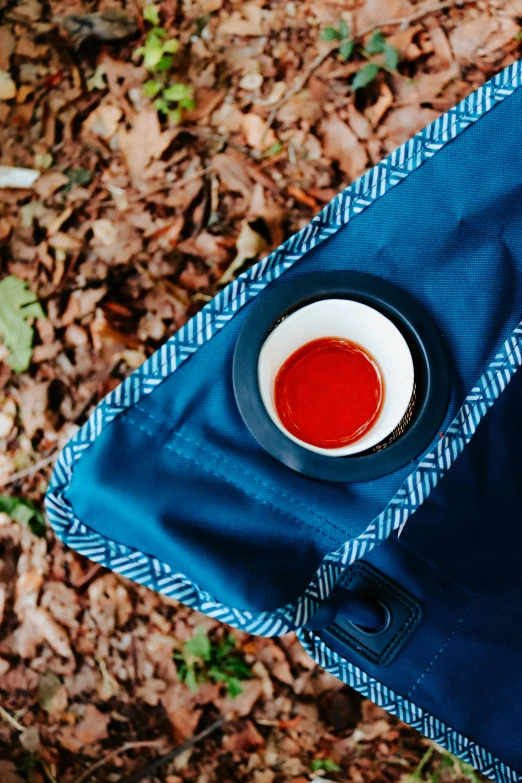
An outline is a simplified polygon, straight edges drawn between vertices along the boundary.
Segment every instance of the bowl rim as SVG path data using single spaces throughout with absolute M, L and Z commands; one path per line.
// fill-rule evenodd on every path
M 400 469 L 417 458 L 437 437 L 448 407 L 451 386 L 450 361 L 439 329 L 430 316 L 413 297 L 386 280 L 367 273 L 348 270 L 331 270 L 314 272 L 289 271 L 287 279 L 279 278 L 247 305 L 242 327 L 237 338 L 232 361 L 232 380 L 237 407 L 246 429 L 267 453 L 288 468 L 313 479 L 344 483 L 374 480 Z M 311 452 L 294 443 L 275 426 L 265 409 L 257 384 L 257 364 L 260 348 L 270 330 L 285 316 L 304 304 L 333 296 L 358 300 L 379 309 L 396 324 L 406 338 L 412 354 L 415 368 L 417 397 L 412 419 L 404 433 L 382 450 L 335 459 Z
M 414 390 L 415 381 L 413 359 L 408 344 L 400 330 L 389 318 L 376 308 L 353 299 L 328 297 L 303 305 L 281 320 L 270 332 L 262 344 L 258 359 L 258 385 L 263 403 L 274 424 L 292 441 L 313 452 L 334 458 L 361 453 L 384 441 L 399 425 L 407 412 Z M 281 366 L 295 351 L 312 340 L 328 336 L 351 340 L 362 347 L 375 361 L 380 370 L 386 390 L 382 407 L 376 420 L 365 434 L 359 439 L 342 447 L 330 448 L 318 447 L 306 442 L 289 432 L 278 417 L 274 401 L 274 384 L 277 373 Z M 277 352 L 277 342 L 287 338 L 294 344 L 284 359 L 271 364 L 270 352 Z M 336 326 L 326 329 L 322 323 L 318 323 L 315 337 L 310 337 L 311 323 L 317 316 L 324 321 L 325 316 L 319 312 L 327 308 L 326 318 L 331 317 L 334 309 Z M 376 332 L 382 341 L 387 334 L 394 343 L 393 348 L 399 352 L 395 362 L 380 348 Z M 365 320 L 365 337 L 373 346 L 365 345 L 361 336 L 350 336 L 348 332 L 360 329 Z M 289 330 L 299 330 L 300 325 L 303 330 L 308 329 L 308 335 L 304 340 L 289 334 Z M 400 383 L 399 378 L 406 374 L 406 385 Z M 332 334 L 334 328 L 338 334 Z

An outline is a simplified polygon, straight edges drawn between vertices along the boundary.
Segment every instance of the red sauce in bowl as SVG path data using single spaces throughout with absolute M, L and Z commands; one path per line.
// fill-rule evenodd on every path
M 314 340 L 300 347 L 284 363 L 276 376 L 274 394 L 276 411 L 284 427 L 293 435 L 308 444 L 323 448 L 339 448 L 355 442 L 365 435 L 375 422 L 381 410 L 384 397 L 384 384 L 378 365 L 371 355 L 357 344 L 341 338 L 328 337 Z

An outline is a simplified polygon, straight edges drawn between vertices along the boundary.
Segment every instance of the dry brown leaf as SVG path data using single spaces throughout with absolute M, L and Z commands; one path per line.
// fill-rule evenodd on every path
M 68 206 L 59 214 L 52 220 L 47 229 L 48 238 L 58 233 L 63 224 L 70 218 L 73 213 L 73 206 Z M 80 241 L 75 238 L 74 239 L 75 242 Z M 62 247 L 59 249 L 67 249 Z
M 15 48 L 15 39 L 10 29 L 6 26 L 0 26 L 0 70 L 5 71 L 9 71 L 10 62 L 10 58 Z
M 87 117 L 83 125 L 84 130 L 102 138 L 108 139 L 112 138 L 118 129 L 120 120 L 123 114 L 122 110 L 117 106 L 110 104 L 101 104 Z
M 197 291 L 202 289 L 209 288 L 210 280 L 208 273 L 198 273 L 194 264 L 189 261 L 179 277 L 179 283 L 182 287 L 193 291 Z
M 382 24 L 383 20 L 394 19 L 411 14 L 415 9 L 408 0 L 367 0 L 357 13 L 357 24 L 356 29 L 360 30 L 364 28 L 378 27 Z
M 10 100 L 15 98 L 17 91 L 16 84 L 7 71 L 0 70 L 0 100 Z
M 358 111 L 352 103 L 348 107 L 348 122 L 351 128 L 360 140 L 366 141 L 371 135 L 371 127 L 367 117 Z
M 438 59 L 439 67 L 443 69 L 448 68 L 453 62 L 453 52 L 450 43 L 446 34 L 442 27 L 436 23 L 432 23 L 430 26 L 430 36 L 433 46 L 433 53 Z
M 254 149 L 259 150 L 265 150 L 270 148 L 278 140 L 274 132 L 271 128 L 267 131 L 266 121 L 256 113 L 251 112 L 243 116 L 242 125 L 247 144 Z
M 379 97 L 376 102 L 365 110 L 365 115 L 370 122 L 373 128 L 376 128 L 387 111 L 393 103 L 393 93 L 385 82 L 380 82 L 380 92 Z
M 67 632 L 58 624 L 46 609 L 38 608 L 29 612 L 29 617 L 32 622 L 41 633 L 51 648 L 62 657 L 69 658 L 73 656 Z
M 70 178 L 59 172 L 49 172 L 40 176 L 34 186 L 34 190 L 41 199 L 45 200 L 54 194 L 59 189 L 68 184 Z
M 228 152 L 215 155 L 213 159 L 213 166 L 216 171 L 225 190 L 227 190 L 241 193 L 245 198 L 250 199 L 253 189 L 253 183 L 248 173 L 247 162 L 243 156 L 235 152 Z
M 319 120 L 323 113 L 320 101 L 312 94 L 311 90 L 307 88 L 302 90 L 290 98 L 277 112 L 277 119 L 285 125 L 292 127 L 304 120 L 309 123 L 312 124 Z
M 82 249 L 82 240 L 70 234 L 58 231 L 58 232 L 49 237 L 48 241 L 49 245 L 56 250 L 61 250 L 67 253 L 74 253 Z
M 267 639 L 268 643 L 262 644 L 261 650 L 258 650 L 258 656 L 275 678 L 288 685 L 293 686 L 294 680 L 287 658 L 283 650 L 276 643 Z
M 210 121 L 212 126 L 215 127 L 218 132 L 224 134 L 237 132 L 241 129 L 243 114 L 233 103 L 222 103 L 222 105 L 216 110 L 213 113 Z
M 220 23 L 218 30 L 218 35 L 229 36 L 240 36 L 257 37 L 265 35 L 269 32 L 262 9 L 253 2 L 243 2 L 241 5 L 242 18 L 239 12 L 233 12 L 231 16 Z
M 93 221 L 91 227 L 95 238 L 103 247 L 111 247 L 116 243 L 118 234 L 116 226 L 108 219 L 103 218 Z
M 129 131 L 120 127 L 118 137 L 123 155 L 125 159 L 130 176 L 136 186 L 143 186 L 147 178 L 147 169 L 151 160 L 157 160 L 166 149 L 175 135 L 175 131 L 162 131 L 156 110 L 151 107 L 146 107 L 137 114 Z
M 107 728 L 111 719 L 110 715 L 101 712 L 92 704 L 86 705 L 84 715 L 80 723 L 74 726 L 68 726 L 63 729 L 59 735 L 59 741 L 62 746 L 74 753 L 80 751 L 84 745 L 89 745 L 108 738 L 108 732 Z
M 264 746 L 265 742 L 263 737 L 259 732 L 251 721 L 246 720 L 244 727 L 241 731 L 226 735 L 223 738 L 222 745 L 225 750 L 234 754 L 240 754 L 244 752 L 251 752 Z
M 236 255 L 234 259 L 220 279 L 220 285 L 231 281 L 237 272 L 244 264 L 248 260 L 254 259 L 268 247 L 266 239 L 257 231 L 253 229 L 248 220 L 243 220 L 241 226 L 236 245 Z
M 41 600 L 41 606 L 49 610 L 55 619 L 61 624 L 70 630 L 73 635 L 76 634 L 78 627 L 77 617 L 80 610 L 77 593 L 62 582 L 54 581 L 46 583 Z
M 41 587 L 43 583 L 43 570 L 38 568 L 33 568 L 28 571 L 17 578 L 15 585 L 15 612 L 19 617 L 23 617 L 27 610 L 36 608 Z
M 115 574 L 109 573 L 98 578 L 89 586 L 88 593 L 90 604 L 90 612 L 98 626 L 104 633 L 111 633 L 115 628 L 125 626 L 132 614 L 132 605 L 127 590 Z
M 48 392 L 49 382 L 45 381 L 37 382 L 25 375 L 18 389 L 14 392 L 19 409 L 25 432 L 29 438 L 33 438 L 39 429 L 45 430 L 47 426 Z
M 184 122 L 196 122 L 206 118 L 215 111 L 222 102 L 225 96 L 224 92 L 202 86 L 195 90 L 195 101 L 196 105 L 194 109 L 184 111 Z
M 175 740 L 181 741 L 194 734 L 201 714 L 201 693 L 195 694 L 191 692 L 185 684 L 178 682 L 170 685 L 161 696 L 161 701 L 171 725 Z M 216 686 L 216 699 L 220 689 Z
M 227 260 L 228 256 L 227 244 L 222 237 L 216 236 L 206 231 L 202 231 L 195 237 L 191 237 L 178 244 L 178 248 L 181 252 L 202 257 L 209 264 L 221 263 Z
M 471 63 L 477 55 L 492 54 L 502 49 L 512 42 L 519 31 L 519 26 L 510 18 L 496 18 L 483 15 L 459 25 L 450 33 L 450 43 L 456 59 L 461 63 Z
M 321 128 L 323 139 L 323 149 L 325 157 L 339 161 L 340 168 L 352 182 L 365 171 L 368 163 L 368 156 L 365 148 L 350 127 L 336 116 L 331 116 L 321 124 Z
M 256 678 L 242 683 L 243 692 L 234 698 L 228 695 L 220 701 L 221 710 L 224 715 L 230 712 L 237 716 L 242 717 L 250 714 L 255 704 L 263 694 L 263 684 L 261 680 Z

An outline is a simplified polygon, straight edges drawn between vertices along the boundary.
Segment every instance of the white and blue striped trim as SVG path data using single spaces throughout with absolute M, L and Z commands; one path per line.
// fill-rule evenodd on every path
M 296 603 L 272 612 L 252 613 L 224 605 L 168 565 L 148 555 L 105 538 L 82 524 L 64 497 L 76 462 L 106 426 L 124 410 L 138 403 L 141 398 L 150 393 L 184 361 L 229 321 L 239 309 L 308 252 L 369 206 L 492 108 L 522 86 L 522 64 L 518 61 L 431 124 L 337 196 L 308 226 L 228 286 L 98 406 L 88 421 L 63 450 L 57 463 L 46 499 L 47 511 L 54 530 L 67 544 L 96 562 L 225 622 L 257 635 L 278 635 L 304 625 L 328 595 L 343 570 L 400 527 L 424 500 L 469 441 L 481 419 L 499 395 L 521 362 L 521 325 L 517 327 L 466 399 L 461 409 L 434 451 L 426 455 L 383 511 L 361 535 L 347 542 L 338 550 L 327 555 L 305 592 Z
M 311 657 L 322 667 L 369 699 L 414 728 L 432 740 L 498 783 L 522 783 L 522 777 L 516 772 L 474 741 L 467 738 L 413 703 L 395 692 L 367 674 L 355 665 L 348 662 L 332 650 L 312 632 L 301 630 L 298 634 L 300 642 Z

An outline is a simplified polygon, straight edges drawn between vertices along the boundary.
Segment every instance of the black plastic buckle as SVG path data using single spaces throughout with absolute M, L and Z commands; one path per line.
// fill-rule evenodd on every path
M 334 620 L 318 634 L 328 644 L 328 636 L 333 637 L 335 647 L 339 648 L 339 642 L 376 665 L 386 666 L 393 661 L 422 620 L 423 612 L 420 602 L 396 583 L 367 563 L 360 561 L 351 566 L 336 587 L 336 591 L 340 588 L 354 593 L 366 599 L 377 602 L 382 607 L 384 620 L 380 628 L 366 629 L 343 616 L 342 603 Z

